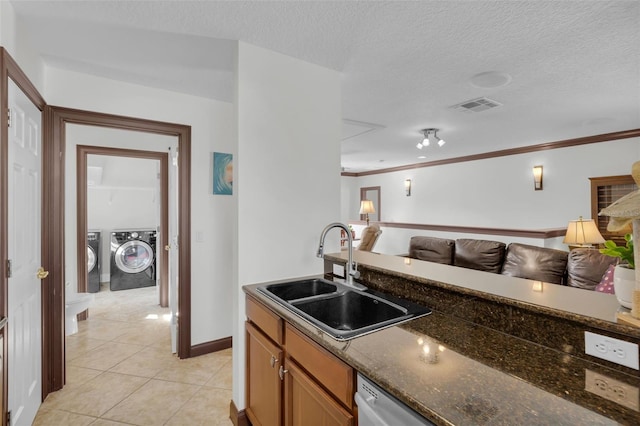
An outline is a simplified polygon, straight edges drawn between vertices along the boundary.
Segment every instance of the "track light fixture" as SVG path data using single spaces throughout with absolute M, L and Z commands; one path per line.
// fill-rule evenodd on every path
M 435 140 L 439 147 L 442 147 L 446 142 L 436 135 L 439 129 L 435 128 L 428 128 L 421 131 L 423 135 L 423 140 L 416 145 L 416 148 L 421 149 L 426 146 L 430 146 L 431 137 Z

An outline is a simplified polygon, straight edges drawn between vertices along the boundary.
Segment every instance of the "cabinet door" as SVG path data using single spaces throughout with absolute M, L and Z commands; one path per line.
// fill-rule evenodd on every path
M 282 382 L 279 376 L 279 371 L 283 358 L 283 353 L 280 347 L 276 345 L 257 328 L 247 321 L 245 327 L 246 333 L 246 412 L 253 426 L 280 426 L 282 422 Z
M 285 359 L 285 394 L 284 398 L 285 408 L 285 426 L 354 426 L 354 417 L 347 411 L 310 378 L 306 374 L 293 360 Z
M 331 394 L 349 410 L 354 409 L 355 377 L 353 369 L 326 350 L 305 336 L 288 323 L 285 332 L 287 357 L 294 360 L 302 368 Z

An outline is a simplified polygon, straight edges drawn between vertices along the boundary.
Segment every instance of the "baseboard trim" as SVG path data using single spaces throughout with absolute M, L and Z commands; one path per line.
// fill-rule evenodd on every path
M 224 338 L 191 346 L 190 351 L 190 356 L 194 357 L 211 353 L 230 348 L 232 347 L 232 337 L 230 336 Z
M 245 410 L 238 410 L 233 400 L 230 400 L 230 419 L 235 426 L 251 426 L 246 414 Z

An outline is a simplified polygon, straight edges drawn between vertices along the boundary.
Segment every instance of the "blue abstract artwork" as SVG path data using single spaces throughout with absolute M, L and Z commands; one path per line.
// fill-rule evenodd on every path
M 213 152 L 213 194 L 222 195 L 233 195 L 233 154 Z

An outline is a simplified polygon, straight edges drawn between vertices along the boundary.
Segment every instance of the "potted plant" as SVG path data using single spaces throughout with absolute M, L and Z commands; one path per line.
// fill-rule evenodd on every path
M 611 240 L 607 240 L 604 244 L 605 248 L 599 250 L 601 253 L 609 256 L 620 258 L 620 263 L 615 267 L 614 274 L 614 292 L 620 304 L 625 307 L 631 309 L 632 307 L 632 297 L 636 279 L 635 274 L 634 247 L 631 233 L 624 236 L 626 244 L 623 246 L 619 246 Z

